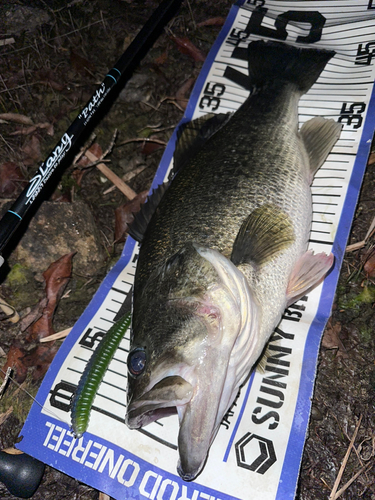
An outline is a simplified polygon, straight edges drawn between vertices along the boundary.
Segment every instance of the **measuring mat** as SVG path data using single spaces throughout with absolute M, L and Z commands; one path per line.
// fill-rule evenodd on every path
M 123 311 L 129 309 L 139 247 L 129 236 L 122 255 L 61 347 L 36 397 L 44 406 L 33 405 L 22 432 L 23 440 L 16 446 L 38 459 L 117 499 L 186 500 L 247 500 L 252 496 L 268 500 L 294 499 L 309 418 L 321 335 L 331 310 L 337 281 L 370 148 L 375 124 L 375 0 L 302 0 L 249 0 L 240 2 L 233 7 L 220 34 L 207 58 L 190 99 L 183 123 L 210 113 L 234 112 L 249 95 L 247 62 L 243 59 L 244 49 L 250 41 L 260 39 L 284 41 L 290 44 L 334 50 L 336 54 L 328 63 L 318 80 L 299 103 L 299 126 L 315 116 L 332 118 L 344 125 L 340 138 L 316 175 L 312 186 L 313 218 L 309 246 L 316 253 L 334 253 L 335 267 L 323 284 L 288 308 L 270 341 L 264 369 L 254 371 L 221 425 L 202 473 L 192 482 L 184 482 L 176 473 L 178 424 L 177 415 L 157 421 L 138 431 L 128 429 L 124 422 L 126 406 L 128 331 L 106 373 L 94 402 L 88 429 L 81 439 L 75 439 L 69 430 L 71 400 L 86 365 L 98 343 Z M 153 190 L 169 176 L 176 139 L 175 131 L 167 147 L 153 183 Z

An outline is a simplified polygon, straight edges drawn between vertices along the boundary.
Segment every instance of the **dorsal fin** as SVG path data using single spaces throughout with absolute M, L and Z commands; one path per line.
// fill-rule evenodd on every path
M 234 243 L 231 258 L 232 261 L 236 266 L 244 263 L 249 263 L 255 266 L 259 266 L 267 262 L 276 254 L 280 251 L 286 248 L 294 242 L 294 231 L 292 223 L 288 215 L 282 211 L 279 207 L 271 204 L 266 204 L 259 207 L 252 212 L 242 224 Z
M 311 175 L 313 177 L 317 170 L 321 167 L 340 135 L 342 127 L 342 124 L 336 122 L 332 119 L 325 119 L 321 117 L 314 117 L 303 124 L 300 131 L 301 136 L 309 156 Z
M 130 236 L 140 243 L 142 242 L 145 233 L 148 225 L 160 201 L 163 196 L 169 185 L 168 181 L 163 183 L 159 185 L 156 189 L 153 190 L 151 195 L 149 195 L 145 203 L 142 205 L 141 210 L 134 215 L 134 220 L 131 224 L 128 233 Z
M 230 113 L 222 114 L 216 114 L 210 113 L 180 126 L 177 135 L 177 142 L 174 154 L 174 166 L 172 172 L 173 176 L 184 167 L 187 162 L 193 158 L 202 147 L 206 141 L 228 122 L 232 114 Z
M 202 147 L 206 141 L 228 122 L 232 113 L 222 114 L 215 114 L 211 113 L 197 119 L 182 125 L 177 132 L 177 142 L 174 154 L 174 165 L 169 175 L 169 181 L 158 186 L 147 199 L 139 212 L 134 215 L 134 220 L 128 232 L 135 240 L 141 243 L 149 223 L 162 197 L 169 186 L 172 179 L 177 173 Z

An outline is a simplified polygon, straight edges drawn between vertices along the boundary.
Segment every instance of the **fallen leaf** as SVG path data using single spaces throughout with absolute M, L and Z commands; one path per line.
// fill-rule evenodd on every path
M 61 191 L 57 190 L 56 190 L 51 197 L 50 200 L 62 203 L 71 203 L 72 201 L 71 193 L 69 192 L 62 193 Z
M 162 65 L 166 63 L 168 58 L 168 52 L 166 49 L 160 56 L 155 59 L 155 64 L 158 65 Z
M 221 26 L 224 24 L 225 20 L 225 18 L 223 17 L 213 17 L 215 18 L 210 18 L 197 24 L 197 27 L 210 26 Z
M 95 70 L 95 68 L 94 64 L 89 61 L 72 50 L 71 49 L 70 56 L 70 62 L 73 69 L 78 73 L 85 75 L 92 75 L 92 74 Z
M 155 141 L 154 143 L 152 140 L 152 138 L 149 139 L 151 140 L 145 141 L 141 149 L 141 153 L 146 156 L 148 156 L 152 154 L 158 150 L 163 148 L 166 146 L 164 146 L 158 142 Z
M 15 374 L 13 375 L 15 379 L 18 383 L 22 383 L 26 379 L 27 373 L 27 368 L 23 362 L 23 358 L 26 354 L 26 350 L 16 341 L 10 347 L 8 352 L 6 361 L 2 368 L 1 376 L 4 378 L 4 373 L 6 373 L 7 368 L 10 367 L 14 370 Z
M 38 320 L 42 315 L 43 311 L 47 304 L 47 298 L 45 297 L 39 301 L 30 311 L 30 312 L 23 317 L 20 322 L 20 328 L 21 332 L 24 332 L 30 325 Z
M 27 125 L 33 125 L 33 122 L 31 118 L 27 116 L 21 114 L 15 113 L 1 113 L 0 115 L 0 119 L 17 123 Z
M 24 180 L 24 177 L 19 166 L 15 163 L 10 161 L 4 163 L 0 165 L 0 196 L 10 196 L 15 194 L 15 192 L 20 191 L 20 187 L 23 187 L 20 181 Z
M 39 138 L 35 135 L 30 135 L 32 136 L 28 136 L 22 148 L 24 155 L 24 161 L 23 159 L 25 165 L 31 165 L 38 161 L 40 161 L 42 157 L 41 151 L 41 147 Z
M 373 278 L 375 277 L 375 251 L 372 251 L 368 257 L 366 257 L 366 260 L 364 266 L 364 270 L 368 276 L 368 277 Z
M 143 191 L 137 195 L 134 199 L 126 203 L 119 207 L 115 211 L 115 239 L 117 242 L 121 242 L 125 240 L 125 235 L 129 230 L 130 225 L 134 220 L 134 214 L 140 210 L 142 205 L 147 199 L 148 191 Z
M 99 143 L 93 143 L 87 151 L 93 154 L 98 159 L 102 157 L 103 153 L 102 149 Z M 85 153 L 80 159 L 77 164 L 78 165 L 82 168 L 84 168 L 93 163 L 92 160 L 91 161 Z
M 83 177 L 87 171 L 86 171 L 83 169 L 78 168 L 74 170 L 73 170 L 71 174 L 78 187 L 81 187 L 81 185 Z
M 179 105 L 182 109 L 186 109 L 188 101 L 188 97 L 196 79 L 193 77 L 191 77 L 183 83 L 183 84 L 179 89 L 176 94 L 176 100 Z
M 36 130 L 41 129 L 45 129 L 48 135 L 53 136 L 54 132 L 53 125 L 47 122 L 43 123 L 40 123 L 30 126 L 26 128 L 19 129 L 9 134 L 10 136 L 25 135 L 29 135 L 35 132 Z
M 60 346 L 54 342 L 52 344 L 46 345 L 38 345 L 32 349 L 23 357 L 22 362 L 26 368 L 34 368 L 32 376 L 33 381 L 37 381 L 43 378 L 55 356 Z
M 341 340 L 339 336 L 342 327 L 340 322 L 336 322 L 335 324 L 332 324 L 332 318 L 330 318 L 325 329 L 322 340 L 322 346 L 328 349 L 338 349 L 337 356 L 348 357 L 348 355 L 343 344 L 342 344 Z
M 43 310 L 41 317 L 29 327 L 27 336 L 26 337 L 27 342 L 36 341 L 55 333 L 52 323 L 54 311 L 61 296 L 71 276 L 72 264 L 72 258 L 75 252 L 63 256 L 55 262 L 51 264 L 47 270 L 42 274 L 45 280 L 46 286 L 45 288 L 46 292 L 47 303 Z
M 37 75 L 43 85 L 44 84 L 50 86 L 53 90 L 58 91 L 62 91 L 65 87 L 65 86 L 57 81 L 59 77 L 58 76 L 53 70 L 49 69 L 42 69 L 37 72 Z
M 196 62 L 205 62 L 205 55 L 186 37 L 179 37 L 172 35 L 171 37 L 177 46 L 178 50 L 183 54 L 190 56 Z

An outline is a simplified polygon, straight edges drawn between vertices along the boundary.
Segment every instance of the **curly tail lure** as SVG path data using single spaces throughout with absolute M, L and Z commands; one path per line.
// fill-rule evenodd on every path
M 98 346 L 93 353 L 80 379 L 73 401 L 71 411 L 71 416 L 72 430 L 76 438 L 80 438 L 87 429 L 89 422 L 91 409 L 98 390 L 107 369 L 119 345 L 131 323 L 131 314 L 128 313 L 111 327 L 100 342 Z

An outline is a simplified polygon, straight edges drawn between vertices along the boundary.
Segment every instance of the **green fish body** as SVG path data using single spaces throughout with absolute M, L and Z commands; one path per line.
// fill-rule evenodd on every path
M 143 234 L 134 287 L 133 330 L 128 361 L 129 373 L 127 423 L 130 428 L 139 428 L 163 416 L 178 412 L 180 426 L 178 472 L 184 480 L 194 479 L 202 469 L 221 421 L 262 352 L 287 305 L 294 302 L 322 280 L 333 264 L 333 255 L 307 253 L 307 247 L 312 218 L 311 183 L 315 173 L 325 160 L 340 134 L 341 126 L 333 121 L 317 117 L 305 123 L 298 132 L 298 103 L 300 98 L 315 82 L 333 53 L 314 49 L 301 49 L 280 43 L 259 41 L 250 43 L 248 51 L 249 75 L 253 92 L 233 116 L 217 115 L 189 125 L 183 132 L 175 153 L 176 175 L 158 204 Z M 189 158 L 186 145 L 195 153 Z

